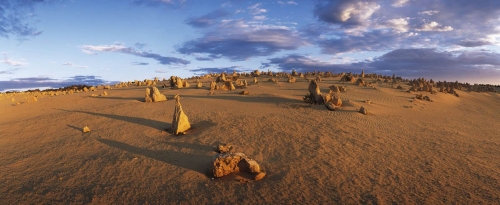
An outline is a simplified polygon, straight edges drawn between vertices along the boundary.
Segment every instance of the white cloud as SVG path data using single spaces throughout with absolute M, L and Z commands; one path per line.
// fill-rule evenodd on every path
M 409 22 L 404 18 L 400 18 L 396 19 L 391 19 L 387 21 L 388 26 L 399 33 L 403 33 L 408 32 L 409 28 Z
M 253 19 L 256 20 L 265 20 L 266 18 L 266 16 L 262 15 L 258 16 L 254 16 Z
M 0 63 L 4 63 L 9 65 L 12 66 L 24 66 L 29 64 L 23 60 L 25 59 L 12 59 L 8 57 L 7 53 L 3 53 L 4 57 L 4 59 L 0 61 Z
M 64 65 L 72 67 L 83 68 L 88 68 L 88 66 L 78 65 L 71 62 L 68 62 L 61 64 Z
M 417 14 L 423 15 L 427 15 L 431 16 L 440 12 L 437 10 L 428 10 L 426 11 L 420 12 Z
M 258 14 L 267 12 L 267 10 L 265 9 L 259 8 L 261 5 L 261 3 L 258 3 L 253 5 L 249 7 L 248 6 L 249 11 L 252 15 L 256 15 Z
M 407 0 L 395 0 L 393 4 L 390 6 L 397 7 L 402 7 L 409 1 Z
M 299 5 L 295 2 L 293 1 L 282 2 L 284 1 L 278 1 L 277 3 L 281 5 Z
M 421 28 L 416 29 L 416 31 L 430 31 L 443 32 L 455 30 L 450 26 L 443 26 L 438 23 L 434 21 L 432 21 L 432 22 L 424 24 Z

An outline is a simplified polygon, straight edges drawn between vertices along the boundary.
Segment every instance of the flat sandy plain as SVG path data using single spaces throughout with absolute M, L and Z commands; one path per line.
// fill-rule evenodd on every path
M 191 88 L 173 90 L 157 86 L 169 101 L 153 103 L 144 103 L 145 86 L 107 89 L 109 95 L 104 97 L 88 97 L 104 90 L 40 98 L 37 102 L 13 106 L 11 97 L 0 99 L 0 204 L 253 204 L 498 204 L 500 200 L 500 94 L 457 91 L 460 97 L 442 93 L 432 94 L 426 93 L 434 102 L 412 99 L 419 92 L 409 93 L 394 88 L 389 84 L 376 84 L 376 89 L 339 82 L 339 78 L 325 78 L 319 83 L 322 93 L 327 93 L 331 84 L 347 86 L 347 92 L 339 93 L 344 105 L 337 111 L 328 111 L 324 105 L 313 105 L 305 103 L 302 98 L 307 93 L 308 81 L 299 78 L 296 83 L 287 83 L 285 78 L 279 78 L 279 83 L 267 82 L 269 77 L 261 76 L 257 85 L 248 77 L 250 95 L 238 95 L 243 89 L 231 91 L 215 91 L 215 95 L 208 95 L 209 79 L 202 79 L 204 88 L 196 89 L 190 79 Z M 213 147 L 220 143 L 232 143 L 236 152 L 242 152 L 256 160 L 267 174 L 264 179 L 257 181 L 242 173 L 214 179 L 206 173 L 214 154 Z M 193 127 L 187 135 L 175 136 L 165 131 L 172 123 L 175 93 L 180 95 L 183 108 Z M 363 115 L 356 111 L 363 105 L 370 111 L 371 115 Z M 84 125 L 93 130 L 89 133 L 82 133 Z M 24 101 L 24 96 L 16 96 L 16 101 Z M 400 83 L 406 90 L 410 85 Z M 372 100 L 370 105 L 363 100 Z

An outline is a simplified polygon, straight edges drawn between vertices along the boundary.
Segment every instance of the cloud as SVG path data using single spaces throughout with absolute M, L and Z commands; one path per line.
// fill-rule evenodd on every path
M 410 0 L 394 0 L 393 4 L 390 6 L 397 7 L 401 7 L 405 6 L 405 4 Z
M 256 20 L 260 20 L 258 21 L 265 20 L 266 20 L 266 16 L 262 15 L 257 15 L 259 16 L 254 16 L 253 19 Z
M 115 44 L 113 45 L 100 45 L 96 46 L 90 45 L 86 45 L 80 46 L 83 52 L 90 54 L 94 54 L 97 52 L 116 52 L 121 53 L 128 54 L 141 57 L 154 59 L 158 61 L 158 63 L 163 65 L 178 64 L 186 65 L 190 63 L 189 61 L 183 59 L 172 57 L 161 56 L 161 55 L 144 51 L 134 49 L 134 48 L 130 47 L 126 47 L 123 45 L 119 44 Z
M 34 15 L 34 8 L 36 4 L 44 2 L 43 0 L 33 0 L 28 1 L 24 0 L 2 0 L 0 3 L 0 37 L 9 38 L 10 36 L 14 36 L 23 39 L 29 37 L 37 36 L 43 33 L 41 31 L 37 30 L 34 25 L 36 21 L 33 17 Z
M 149 63 L 143 62 L 133 62 L 130 64 L 135 65 L 149 65 Z
M 485 51 L 461 51 L 455 52 L 439 51 L 435 49 L 430 49 L 425 48 L 421 49 L 399 49 L 391 51 L 377 58 L 372 62 L 362 63 L 376 72 L 385 72 L 389 74 L 393 73 L 410 78 L 426 77 L 428 78 L 452 80 L 460 80 L 464 81 L 472 79 L 491 79 L 500 77 L 500 53 Z
M 283 50 L 294 50 L 307 44 L 306 40 L 301 39 L 297 32 L 285 26 L 278 26 L 255 24 L 247 24 L 242 20 L 225 20 L 217 28 L 204 34 L 202 37 L 185 42 L 178 47 L 178 51 L 183 54 L 206 54 L 208 58 L 214 59 L 219 58 L 227 58 L 233 61 L 244 60 L 252 57 L 261 56 L 267 56 Z
M 76 85 L 94 85 L 111 84 L 115 84 L 119 82 L 115 81 L 107 81 L 103 80 L 100 76 L 88 76 L 79 75 L 61 79 L 57 79 L 46 77 L 37 77 L 19 78 L 15 78 L 11 80 L 7 81 L 0 81 L 0 88 L 4 89 L 0 91 L 0 92 L 4 92 L 10 90 L 14 90 L 21 91 L 29 89 L 44 88 L 62 88 L 67 86 Z
M 321 21 L 329 23 L 347 26 L 359 25 L 366 24 L 372 15 L 382 7 L 375 2 L 365 1 L 339 0 L 323 0 L 316 4 L 314 11 L 314 15 Z
M 418 12 L 418 14 L 427 15 L 431 16 L 435 14 L 437 14 L 440 12 L 437 10 L 428 10 L 426 11 Z
M 396 49 L 401 47 L 402 42 L 406 42 L 406 37 L 399 34 L 388 32 L 381 30 L 376 30 L 369 33 L 366 33 L 362 36 L 343 36 L 339 38 L 331 38 L 321 39 L 317 40 L 317 43 L 322 50 L 323 53 L 328 54 L 335 54 L 351 52 L 364 51 L 376 51 Z M 407 46 L 412 46 L 412 42 L 408 42 Z M 417 43 L 420 41 L 416 41 Z
M 88 68 L 88 66 L 78 65 L 71 62 L 67 62 L 62 64 L 63 65 L 72 67 L 83 68 Z
M 456 43 L 459 45 L 465 47 L 478 47 L 480 46 L 491 45 L 495 43 L 487 39 L 478 39 L 476 40 L 466 39 Z
M 391 28 L 397 32 L 401 32 L 404 33 L 409 31 L 409 22 L 404 18 L 398 18 L 396 19 L 391 19 L 387 21 L 387 25 Z
M 186 0 L 133 0 L 133 4 L 134 3 L 137 5 L 145 5 L 155 7 L 162 6 L 167 7 L 171 7 L 180 6 L 184 5 L 185 1 Z
M 416 31 L 429 31 L 440 32 L 453 31 L 453 28 L 450 26 L 443 26 L 438 23 L 434 21 L 431 21 L 433 22 L 423 24 L 421 27 L 416 29 Z
M 197 75 L 212 73 L 223 73 L 221 72 L 231 73 L 234 71 L 238 72 L 249 71 L 248 69 L 242 69 L 242 67 L 240 66 L 232 66 L 228 67 L 213 67 L 205 68 L 191 69 L 190 71 L 196 74 Z
M 268 63 L 262 63 L 262 68 L 275 67 L 283 71 L 289 72 L 295 70 L 299 72 L 315 71 L 330 71 L 341 72 L 347 70 L 352 69 L 351 65 L 347 64 L 340 64 L 331 62 L 327 62 L 297 54 L 291 54 L 283 57 L 270 58 Z
M 134 44 L 137 49 L 142 49 L 148 45 L 145 43 L 138 43 L 140 42 Z
M 259 8 L 261 5 L 261 3 L 257 3 L 253 5 L 248 7 L 249 11 L 250 14 L 255 15 L 263 13 L 265 13 L 268 11 L 265 9 Z
M 14 74 L 14 71 L 21 69 L 19 68 L 11 68 L 13 69 L 3 70 L 5 71 L 0 71 L 0 74 Z
M 221 9 L 218 9 L 207 14 L 199 17 L 192 17 L 186 20 L 185 22 L 189 25 L 199 28 L 205 28 L 213 25 L 217 22 L 215 20 L 229 15 L 230 14 L 226 11 Z
M 289 1 L 285 2 L 281 1 L 276 2 L 281 5 L 299 5 L 294 1 Z
M 11 66 L 16 66 L 16 67 L 20 66 L 24 66 L 29 64 L 28 63 L 21 59 L 12 59 L 8 57 L 7 53 L 3 53 L 4 57 L 4 59 L 0 61 L 0 63 L 4 63 Z
M 155 70 L 155 73 L 168 73 L 168 71 L 159 69 Z

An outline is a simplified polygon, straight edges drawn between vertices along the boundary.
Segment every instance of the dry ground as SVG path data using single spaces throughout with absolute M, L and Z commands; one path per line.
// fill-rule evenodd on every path
M 433 95 L 427 93 L 435 102 L 413 100 L 414 95 L 383 84 L 377 84 L 375 89 L 347 84 L 347 92 L 339 93 L 344 103 L 342 110 L 330 112 L 322 105 L 308 105 L 301 100 L 307 91 L 308 81 L 299 78 L 297 83 L 286 83 L 283 77 L 280 83 L 267 82 L 268 77 L 259 77 L 259 84 L 252 84 L 248 77 L 250 95 L 244 96 L 236 94 L 243 89 L 232 91 L 216 91 L 214 95 L 208 95 L 208 80 L 202 80 L 205 87 L 201 89 L 190 88 L 175 90 L 159 88 L 169 100 L 165 102 L 153 103 L 142 103 L 145 87 L 129 87 L 109 90 L 106 97 L 89 97 L 92 93 L 99 94 L 102 90 L 87 93 L 41 98 L 37 102 L 13 106 L 10 98 L 0 99 L 0 204 L 227 204 L 231 203 L 244 204 L 495 204 L 500 202 L 500 95 L 495 93 L 477 93 L 457 91 L 461 97 L 440 93 Z M 236 151 L 242 152 L 256 160 L 268 174 L 262 181 L 239 182 L 250 177 L 242 173 L 214 180 L 206 174 L 213 154 L 213 147 L 219 143 L 233 143 Z M 194 127 L 186 136 L 174 136 L 163 130 L 170 127 L 174 109 L 173 97 L 176 93 L 180 95 L 183 108 Z M 341 85 L 336 78 L 325 78 L 319 84 L 324 94 L 332 84 Z M 372 114 L 365 116 L 355 111 L 363 104 Z M 83 126 L 89 126 L 92 132 L 82 133 Z M 368 99 L 374 103 L 368 105 L 362 101 Z M 16 101 L 23 101 L 23 96 L 16 96 Z

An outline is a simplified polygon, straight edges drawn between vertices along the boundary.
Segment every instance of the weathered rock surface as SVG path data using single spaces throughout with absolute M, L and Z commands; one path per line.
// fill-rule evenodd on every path
M 151 90 L 148 88 L 146 88 L 145 95 L 145 102 L 153 102 L 152 98 L 151 97 Z
M 365 115 L 369 114 L 368 113 L 368 110 L 363 106 L 362 105 L 359 111 L 361 113 Z
M 174 100 L 175 98 L 175 105 L 173 118 L 172 123 L 172 131 L 174 135 L 184 134 L 187 130 L 191 128 L 187 115 L 184 112 L 180 103 L 180 97 L 179 95 L 175 95 Z
M 167 101 L 167 99 L 165 95 L 161 94 L 157 88 L 156 87 L 152 87 L 151 96 L 153 102 L 156 102 Z
M 214 177 L 222 177 L 228 175 L 232 173 L 241 172 L 246 172 L 260 177 L 256 178 L 254 179 L 260 179 L 264 176 L 262 176 L 259 164 L 254 160 L 242 153 L 222 153 L 214 156 L 210 170 Z
M 88 126 L 85 126 L 82 131 L 85 133 L 90 132 L 91 131 Z

